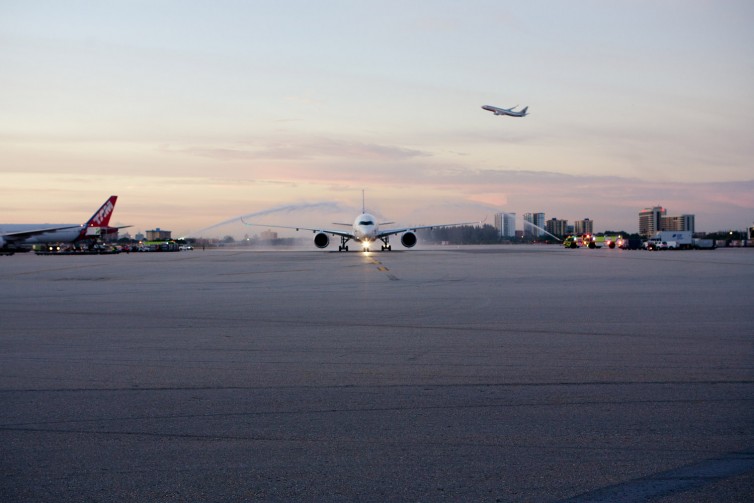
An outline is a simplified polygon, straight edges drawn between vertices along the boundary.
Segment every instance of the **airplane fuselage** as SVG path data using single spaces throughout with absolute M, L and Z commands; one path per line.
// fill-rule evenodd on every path
M 355 239 L 363 243 L 368 243 L 376 240 L 379 230 L 379 226 L 374 216 L 367 213 L 362 213 L 355 218 L 353 225 L 353 232 Z
M 118 196 L 112 195 L 105 202 L 89 219 L 85 224 L 0 224 L 0 250 L 5 254 L 12 254 L 16 250 L 29 245 L 49 243 L 71 243 L 81 240 L 94 238 L 117 231 L 117 227 L 109 227 L 109 222 Z
M 508 109 L 487 105 L 480 107 L 486 111 L 490 111 L 497 115 L 504 115 L 514 117 L 525 117 L 527 114 L 528 107 L 526 107 L 520 111 L 516 111 L 514 107 Z
M 36 244 L 41 244 L 53 242 L 65 243 L 72 242 L 79 238 L 82 228 L 81 224 L 0 224 L 0 235 L 36 230 L 48 228 L 57 229 L 42 233 L 29 236 L 23 240 L 23 244 L 29 245 Z M 69 227 L 65 229 L 60 229 L 62 227 Z

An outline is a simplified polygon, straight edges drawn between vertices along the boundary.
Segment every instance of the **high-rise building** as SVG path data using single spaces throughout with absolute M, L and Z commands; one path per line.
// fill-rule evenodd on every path
M 523 233 L 524 237 L 530 237 L 534 235 L 533 230 L 534 229 L 533 224 L 533 213 L 524 213 L 523 218 Z
M 568 225 L 567 220 L 561 220 L 553 218 L 547 221 L 545 227 L 548 233 L 561 237 L 567 235 L 567 229 Z
M 147 230 L 146 233 L 148 241 L 155 241 L 168 240 L 172 239 L 171 236 L 172 231 L 166 230 L 162 230 L 159 228 L 152 230 Z
M 498 236 L 502 237 L 502 234 L 504 222 L 503 220 L 504 218 L 504 213 L 495 213 L 494 216 L 494 226 L 498 233 Z
M 507 238 L 514 238 L 516 235 L 515 221 L 516 217 L 516 213 L 501 212 L 495 214 L 495 228 L 498 230 L 500 237 Z
M 578 235 L 589 234 L 593 234 L 593 221 L 588 218 L 581 220 L 576 220 L 574 223 L 574 234 Z
M 537 228 L 538 232 L 538 236 L 543 236 L 545 233 L 545 228 L 546 224 L 545 217 L 545 213 L 544 212 L 540 213 L 534 213 L 534 223 Z
M 665 216 L 661 218 L 660 230 L 665 231 L 690 231 L 693 233 L 695 230 L 695 215 L 685 214 L 687 215 L 675 216 Z
M 647 208 L 639 212 L 639 234 L 645 237 L 651 237 L 660 231 L 688 231 L 695 232 L 695 215 L 691 214 L 686 214 L 678 216 L 666 216 L 667 212 L 665 208 L 659 206 L 651 208 Z
M 538 213 L 524 213 L 524 224 L 523 226 L 524 236 L 533 237 L 542 237 L 545 233 L 545 213 L 542 212 Z
M 661 228 L 661 220 L 666 214 L 666 209 L 659 206 L 651 208 L 646 208 L 639 212 L 639 234 L 644 237 L 650 237 L 655 235 Z

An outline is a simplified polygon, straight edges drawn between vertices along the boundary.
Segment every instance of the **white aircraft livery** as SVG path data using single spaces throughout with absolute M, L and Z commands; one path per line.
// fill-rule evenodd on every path
M 480 108 L 492 112 L 496 115 L 504 115 L 514 117 L 524 117 L 528 115 L 528 106 L 519 111 L 514 110 L 518 105 L 508 109 L 496 107 L 488 105 L 485 105 Z
M 15 251 L 22 251 L 22 247 L 35 244 L 50 243 L 71 243 L 86 239 L 90 239 L 117 231 L 118 227 L 110 227 L 109 222 L 118 197 L 114 195 L 109 197 L 106 201 L 91 217 L 85 224 L 0 224 L 0 253 L 12 255 Z
M 348 242 L 352 240 L 360 243 L 364 252 L 369 251 L 375 241 L 381 241 L 381 251 L 391 251 L 392 249 L 388 238 L 393 235 L 401 234 L 400 241 L 405 248 L 413 248 L 417 242 L 416 231 L 420 229 L 430 229 L 438 227 L 448 227 L 466 225 L 480 224 L 481 222 L 469 222 L 416 226 L 397 228 L 381 229 L 379 225 L 388 225 L 394 222 L 378 223 L 376 218 L 367 212 L 362 203 L 362 213 L 355 218 L 350 232 L 341 230 L 273 225 L 246 222 L 241 216 L 241 221 L 246 225 L 311 231 L 315 233 L 314 243 L 317 248 L 324 249 L 329 245 L 329 235 L 340 237 L 340 244 L 337 251 L 349 251 Z M 341 223 L 334 223 L 333 225 L 349 226 L 349 224 Z

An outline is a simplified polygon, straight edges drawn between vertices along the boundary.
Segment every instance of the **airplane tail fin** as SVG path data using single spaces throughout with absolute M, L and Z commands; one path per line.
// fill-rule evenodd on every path
M 86 227 L 105 227 L 109 226 L 109 222 L 115 206 L 118 196 L 114 195 L 109 197 L 107 201 L 96 211 L 86 223 Z
M 527 106 L 521 110 L 521 114 L 525 116 L 526 115 L 527 115 L 528 106 Z
M 117 196 L 113 195 L 108 198 L 105 202 L 90 218 L 86 223 L 82 225 L 79 235 L 76 241 L 80 240 L 87 239 L 93 236 L 100 236 L 103 232 L 107 235 L 109 228 L 109 222 L 114 209 L 115 204 L 117 200 Z

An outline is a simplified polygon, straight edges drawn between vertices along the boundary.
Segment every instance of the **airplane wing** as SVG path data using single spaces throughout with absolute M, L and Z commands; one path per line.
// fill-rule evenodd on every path
M 6 233 L 1 235 L 3 241 L 10 242 L 22 241 L 30 237 L 50 232 L 75 228 L 80 228 L 80 225 L 71 225 L 73 226 L 52 227 L 21 231 Z
M 484 220 L 480 221 L 456 223 L 442 224 L 428 225 L 404 227 L 405 228 L 386 229 L 382 230 L 377 234 L 377 238 L 379 238 L 402 233 L 410 231 L 414 232 L 421 229 L 429 229 L 445 227 L 450 227 L 466 225 L 477 225 L 482 224 Z
M 287 229 L 292 229 L 298 231 L 302 230 L 311 231 L 315 233 L 323 232 L 322 233 L 346 237 L 351 239 L 355 239 L 355 236 L 350 232 L 346 232 L 342 230 L 338 230 L 319 228 L 310 228 L 298 226 L 292 226 L 272 225 L 246 222 L 243 218 L 239 218 L 244 225 L 250 226 L 263 227 Z M 349 224 L 334 224 L 337 225 L 351 225 Z

